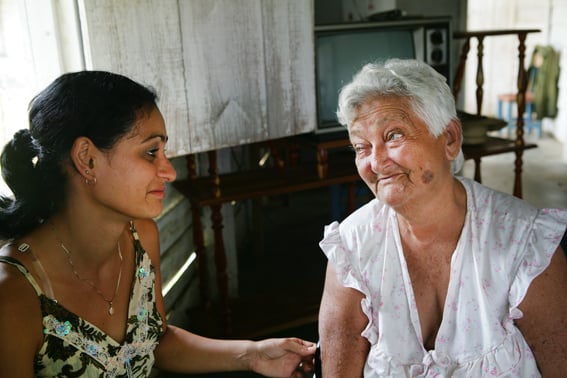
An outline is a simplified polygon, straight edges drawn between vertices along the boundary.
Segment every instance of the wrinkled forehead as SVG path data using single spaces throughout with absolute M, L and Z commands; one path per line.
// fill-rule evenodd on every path
M 356 109 L 353 120 L 352 125 L 362 122 L 367 122 L 371 121 L 380 123 L 392 121 L 398 121 L 407 122 L 411 120 L 415 115 L 410 105 L 410 103 L 407 98 L 389 96 L 391 97 L 378 97 L 372 98 L 364 102 Z

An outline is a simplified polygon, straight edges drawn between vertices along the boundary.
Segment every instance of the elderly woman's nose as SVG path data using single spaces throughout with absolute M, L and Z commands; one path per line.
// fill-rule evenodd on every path
M 383 165 L 384 163 L 387 159 L 387 154 L 384 148 L 377 147 L 373 147 L 371 153 L 369 157 L 371 169 L 375 172 L 378 172 Z

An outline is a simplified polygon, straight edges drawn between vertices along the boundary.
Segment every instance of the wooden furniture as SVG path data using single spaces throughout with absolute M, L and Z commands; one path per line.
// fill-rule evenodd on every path
M 463 146 L 463 152 L 466 159 L 471 159 L 475 162 L 474 179 L 479 182 L 482 182 L 481 167 L 481 159 L 487 156 L 513 152 L 517 153 L 524 150 L 538 147 L 534 144 L 524 144 L 523 146 L 519 146 L 515 140 L 493 137 L 488 137 L 485 143 L 476 145 L 467 145 Z M 515 191 L 514 193 L 516 196 L 521 197 L 521 191 L 518 195 Z M 518 174 L 516 171 L 516 179 Z M 516 190 L 516 185 L 513 189 Z
M 319 141 L 304 135 L 265 142 L 277 157 L 273 167 L 219 175 L 216 163 L 216 151 L 208 151 L 209 176 L 196 177 L 194 155 L 187 155 L 188 179 L 177 181 L 172 184 L 188 198 L 191 204 L 193 225 L 193 239 L 200 267 L 206 266 L 205 249 L 201 216 L 201 210 L 204 206 L 211 208 L 211 218 L 214 235 L 214 257 L 216 268 L 216 277 L 220 295 L 224 333 L 229 336 L 232 331 L 232 320 L 228 286 L 227 261 L 222 233 L 223 225 L 221 205 L 231 202 L 290 193 L 342 184 L 349 184 L 349 211 L 354 210 L 354 184 L 360 180 L 354 162 L 352 153 L 344 154 L 334 154 L 329 158 L 328 149 L 344 147 L 349 140 L 331 141 Z M 202 301 L 209 302 L 209 280 L 206 269 L 199 269 Z M 306 162 L 297 162 L 297 148 L 319 158 Z M 275 152 L 282 148 L 288 149 L 288 160 Z
M 470 42 L 474 37 L 478 42 L 477 47 L 476 96 L 476 115 L 481 116 L 482 110 L 484 75 L 483 62 L 485 38 L 507 35 L 516 35 L 518 39 L 518 56 L 519 66 L 517 76 L 517 91 L 516 98 L 518 114 L 524 114 L 526 101 L 527 75 L 524 62 L 525 56 L 525 40 L 528 34 L 541 31 L 537 29 L 515 29 L 511 30 L 496 30 L 455 32 L 453 36 L 457 39 L 463 39 L 464 43 L 461 50 L 460 60 L 453 83 L 453 95 L 456 102 L 460 92 L 468 54 L 470 49 Z M 517 117 L 516 136 L 513 141 L 497 138 L 489 137 L 485 144 L 469 149 L 468 157 L 475 161 L 475 179 L 481 179 L 480 164 L 482 157 L 502 153 L 514 152 L 516 156 L 514 167 L 514 184 L 513 195 L 522 198 L 522 181 L 521 177 L 523 161 L 523 151 L 529 148 L 536 148 L 534 144 L 526 144 L 524 140 L 524 117 Z

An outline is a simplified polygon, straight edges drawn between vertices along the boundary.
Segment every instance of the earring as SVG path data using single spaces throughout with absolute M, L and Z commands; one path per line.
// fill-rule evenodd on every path
M 85 184 L 88 185 L 96 185 L 97 181 L 97 178 L 95 177 L 94 176 L 92 180 L 90 180 L 87 178 L 85 178 Z

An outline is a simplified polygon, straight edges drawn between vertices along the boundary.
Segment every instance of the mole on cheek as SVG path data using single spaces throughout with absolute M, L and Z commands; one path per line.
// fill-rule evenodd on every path
M 424 172 L 422 176 L 422 181 L 425 185 L 426 184 L 430 183 L 433 179 L 434 176 L 432 172 L 427 170 L 427 171 Z

